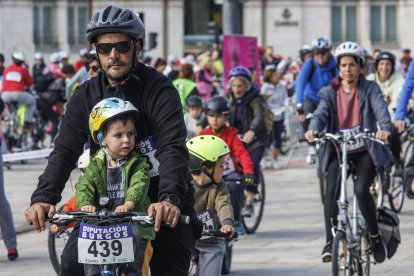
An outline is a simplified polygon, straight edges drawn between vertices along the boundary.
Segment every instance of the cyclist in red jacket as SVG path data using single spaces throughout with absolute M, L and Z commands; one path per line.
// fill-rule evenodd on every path
M 13 64 L 9 65 L 4 71 L 3 80 L 3 85 L 2 90 L 1 97 L 5 103 L 9 103 L 16 100 L 20 104 L 26 104 L 28 108 L 25 117 L 25 122 L 30 125 L 36 108 L 36 101 L 35 97 L 31 94 L 27 92 L 32 84 L 32 79 L 28 70 L 25 64 L 25 57 L 23 53 L 19 51 L 15 51 L 12 55 Z
M 235 127 L 226 125 L 230 111 L 227 99 L 222 96 L 216 96 L 207 101 L 206 114 L 208 123 L 208 127 L 200 133 L 203 135 L 214 135 L 219 137 L 225 141 L 230 150 L 230 155 L 228 155 L 224 163 L 224 170 L 223 174 L 224 180 L 229 179 L 236 179 L 240 178 L 240 173 L 243 173 L 242 182 L 254 184 L 254 167 L 248 151 L 238 137 L 238 131 Z M 240 185 L 236 185 L 232 180 L 228 186 L 231 196 L 231 200 L 234 212 L 235 226 L 235 230 L 240 234 L 245 234 L 245 230 L 240 221 L 241 209 L 241 201 L 240 199 L 243 195 Z

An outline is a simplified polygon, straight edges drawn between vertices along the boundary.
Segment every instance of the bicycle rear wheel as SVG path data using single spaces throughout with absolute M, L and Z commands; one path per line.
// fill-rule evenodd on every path
M 372 184 L 371 185 L 370 190 L 371 194 L 373 197 L 377 208 L 381 207 L 383 204 L 384 196 L 383 185 L 384 187 L 383 182 L 384 178 L 383 177 L 384 170 L 383 169 L 379 169 L 381 170 L 378 170 L 375 178 Z
M 243 216 L 242 218 L 242 222 L 246 230 L 246 233 L 250 234 L 255 233 L 261 221 L 263 215 L 265 200 L 265 183 L 263 173 L 260 169 L 259 178 L 259 180 L 257 186 L 258 192 L 255 196 L 253 201 L 254 213 L 249 217 Z
M 388 191 L 388 197 L 391 209 L 393 209 L 396 213 L 400 212 L 403 206 L 404 201 L 405 189 L 405 185 L 403 181 L 398 178 L 393 178 L 391 182 L 391 184 Z
M 405 174 L 404 172 L 405 178 L 404 176 L 405 191 L 407 195 L 408 198 L 413 199 L 414 197 L 414 165 L 413 158 L 414 144 L 413 142 L 409 142 L 409 143 L 405 150 L 404 157 L 404 162 Z
M 343 275 L 344 276 L 351 275 L 352 269 L 351 271 L 352 265 L 352 253 L 348 250 L 347 245 L 346 234 L 342 231 L 337 231 L 333 244 L 332 261 L 332 275 L 335 276 Z

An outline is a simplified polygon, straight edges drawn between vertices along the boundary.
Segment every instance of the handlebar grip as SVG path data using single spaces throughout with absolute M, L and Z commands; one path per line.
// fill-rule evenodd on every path
M 190 216 L 182 215 L 180 215 L 179 219 L 179 223 L 189 224 L 190 222 Z

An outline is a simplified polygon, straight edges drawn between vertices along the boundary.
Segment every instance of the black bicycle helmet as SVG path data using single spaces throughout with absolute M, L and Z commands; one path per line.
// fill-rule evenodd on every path
M 386 51 L 382 51 L 377 57 L 375 61 L 375 69 L 378 70 L 377 68 L 380 61 L 382 60 L 386 60 L 390 61 L 392 65 L 392 69 L 391 74 L 394 72 L 395 62 L 395 55 L 394 55 L 390 52 Z
M 96 13 L 92 18 L 87 27 L 87 39 L 91 44 L 96 42 L 97 35 L 105 33 L 123 33 L 129 36 L 136 41 L 138 40 L 142 40 L 142 44 L 144 43 L 145 35 L 145 28 L 143 23 L 137 14 L 128 9 L 122 9 L 118 7 L 110 5 Z
M 217 114 L 229 114 L 229 109 L 228 102 L 226 98 L 222 96 L 216 96 L 214 97 L 213 97 L 207 102 L 206 113 L 210 115 Z
M 186 98 L 186 105 L 188 108 L 191 107 L 201 107 L 203 106 L 201 97 L 200 97 L 196 95 L 191 95 Z

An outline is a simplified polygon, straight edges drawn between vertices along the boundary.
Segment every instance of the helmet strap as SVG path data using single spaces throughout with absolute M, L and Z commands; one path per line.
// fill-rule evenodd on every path
M 211 184 L 216 184 L 216 185 L 219 183 L 216 183 L 213 176 L 215 171 L 215 167 L 214 165 L 212 173 L 209 173 L 206 169 L 202 168 L 201 171 L 203 173 L 209 177 L 212 182 Z
M 116 162 L 117 166 L 121 166 L 127 159 L 128 158 L 122 158 L 120 159 L 112 157 L 107 151 L 106 148 L 102 147 L 102 149 L 106 156 L 110 158 L 112 160 Z

